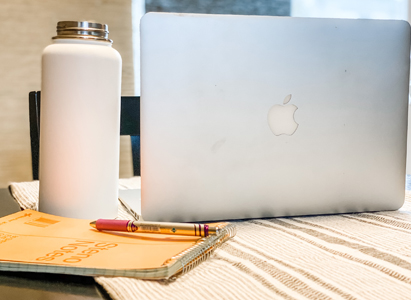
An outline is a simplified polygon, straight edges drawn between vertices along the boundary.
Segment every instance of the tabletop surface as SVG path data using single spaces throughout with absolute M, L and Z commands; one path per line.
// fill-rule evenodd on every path
M 46 299 L 77 300 L 100 299 L 111 299 L 106 291 L 97 284 L 92 277 L 88 277 L 56 274 L 32 273 L 6 272 L 0 272 L 0 295 L 6 299 Z M 0 217 L 19 211 L 19 207 L 10 194 L 9 189 L 0 189 Z M 407 175 L 406 182 L 406 190 L 411 190 L 411 175 Z

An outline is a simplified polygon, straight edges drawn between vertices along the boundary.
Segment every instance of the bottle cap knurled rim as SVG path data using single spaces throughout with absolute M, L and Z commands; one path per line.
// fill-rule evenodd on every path
M 103 41 L 113 43 L 108 37 L 109 32 L 108 29 L 108 25 L 100 23 L 84 21 L 60 21 L 57 25 L 57 36 L 55 36 L 51 39 L 87 39 Z

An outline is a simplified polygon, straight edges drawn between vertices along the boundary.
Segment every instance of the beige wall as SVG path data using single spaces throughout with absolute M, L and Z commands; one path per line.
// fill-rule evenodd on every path
M 0 188 L 6 187 L 10 181 L 31 181 L 31 165 L 28 108 L 28 95 L 29 91 L 40 89 L 41 79 L 41 54 L 44 47 L 51 43 L 51 37 L 55 35 L 55 28 L 58 21 L 65 20 L 92 20 L 109 25 L 110 37 L 114 42 L 113 47 L 119 51 L 123 59 L 122 95 L 134 95 L 132 40 L 131 0 L 66 0 L 62 1 L 50 0 L 0 0 L 0 110 Z M 122 137 L 121 142 L 120 177 L 128 177 L 132 175 L 132 168 L 130 148 L 130 143 L 128 137 Z

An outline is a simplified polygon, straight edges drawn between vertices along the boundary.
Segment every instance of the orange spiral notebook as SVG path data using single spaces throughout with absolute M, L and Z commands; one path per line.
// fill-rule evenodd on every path
M 205 238 L 154 234 L 142 234 L 123 232 L 101 232 L 89 226 L 90 220 L 71 219 L 47 214 L 31 210 L 26 210 L 0 218 L 0 271 L 14 271 L 56 273 L 89 276 L 113 276 L 134 277 L 144 279 L 167 279 L 176 275 L 186 272 L 210 256 L 214 249 L 233 236 L 236 230 L 234 224 L 226 223 L 219 223 L 223 228 L 218 235 L 209 236 Z

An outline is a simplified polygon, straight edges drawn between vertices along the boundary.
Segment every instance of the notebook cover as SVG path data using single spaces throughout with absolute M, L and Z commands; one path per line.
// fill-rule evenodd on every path
M 101 232 L 89 226 L 90 220 L 71 219 L 47 214 L 31 210 L 24 210 L 0 219 L 0 270 L 37 272 L 56 273 L 95 276 L 99 275 L 112 276 L 123 276 L 154 279 L 168 278 L 177 273 L 186 271 L 188 266 L 207 257 L 212 249 L 233 235 L 233 226 L 226 223 L 224 228 L 218 236 L 212 236 L 205 238 L 151 234 L 142 234 L 123 232 Z

